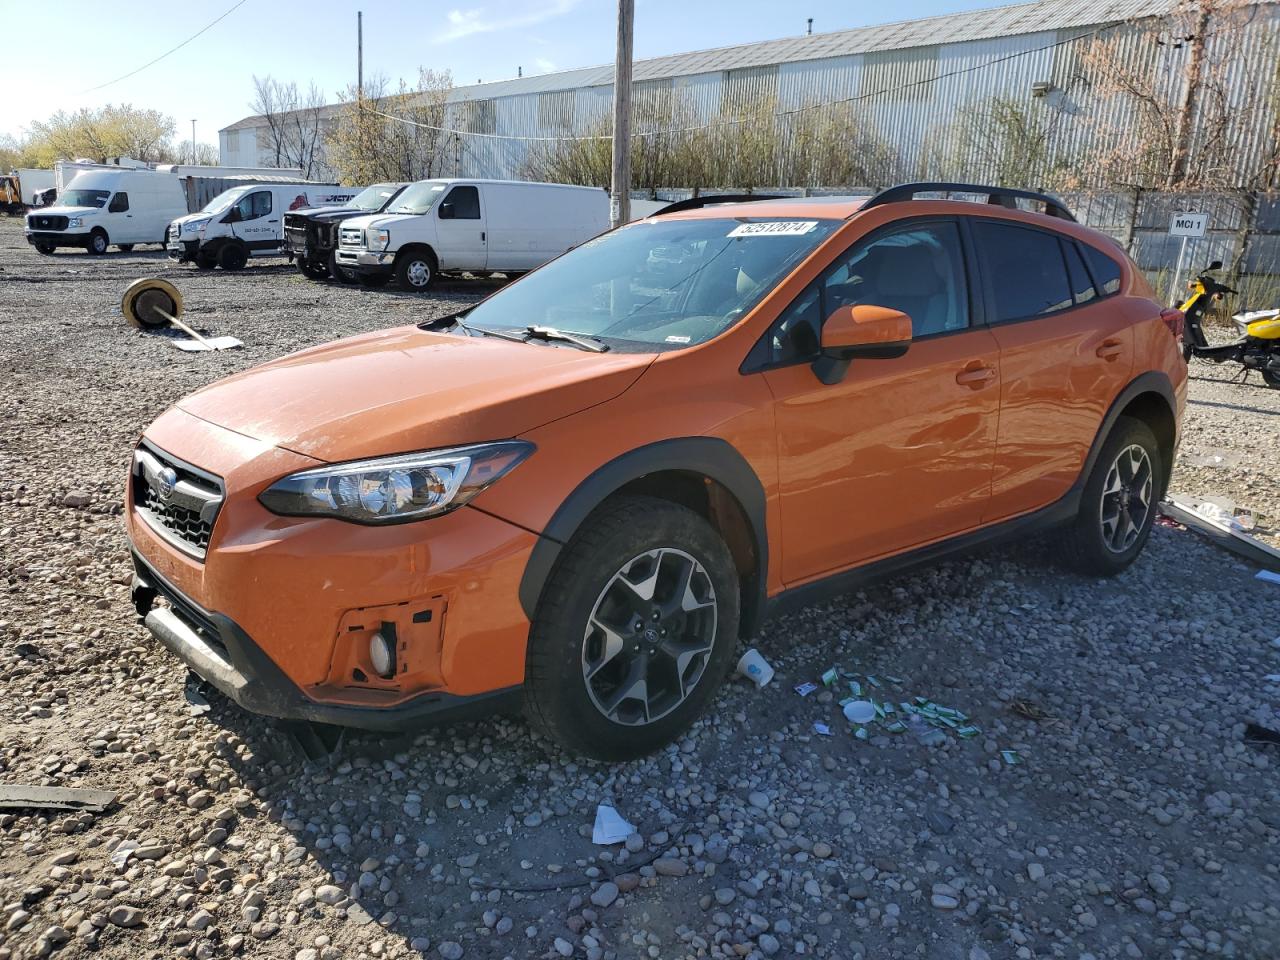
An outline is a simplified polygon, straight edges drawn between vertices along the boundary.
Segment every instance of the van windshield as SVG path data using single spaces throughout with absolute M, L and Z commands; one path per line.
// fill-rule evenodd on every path
M 242 196 L 253 188 L 249 187 L 238 187 L 223 192 L 212 199 L 199 212 L 210 214 L 218 214 L 228 209 Z
M 91 189 L 71 189 L 64 192 L 60 200 L 62 206 L 79 206 L 100 208 L 104 206 L 111 192 L 107 190 Z
M 517 328 L 540 325 L 648 349 L 675 349 L 707 341 L 733 326 L 843 223 L 837 220 L 723 219 L 647 219 L 597 237 L 487 298 L 463 316 L 467 325 L 480 328 Z
M 428 212 L 446 189 L 449 184 L 431 181 L 422 181 L 410 185 L 384 212 L 390 214 L 422 214 Z
M 359 193 L 350 201 L 350 206 L 366 212 L 376 212 L 381 210 L 389 198 L 393 196 L 399 188 L 399 184 L 385 183 L 372 185 Z

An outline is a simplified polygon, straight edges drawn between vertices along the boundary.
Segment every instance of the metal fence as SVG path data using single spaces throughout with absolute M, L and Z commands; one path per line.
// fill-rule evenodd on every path
M 1280 194 L 1245 191 L 1222 193 L 1174 193 L 1141 189 L 1110 191 L 1085 191 L 1058 194 L 1079 221 L 1110 236 L 1120 243 L 1164 299 L 1175 297 L 1174 286 L 1215 260 L 1221 260 L 1230 285 L 1242 291 L 1236 302 L 1228 305 L 1232 312 L 1280 305 Z M 751 190 L 727 187 L 699 190 L 700 194 L 731 193 L 795 196 L 869 196 L 877 191 L 870 187 L 799 188 L 791 187 L 758 187 Z M 1181 277 L 1175 277 L 1182 240 L 1168 232 L 1174 213 L 1197 212 L 1207 216 L 1205 237 L 1188 239 Z M 652 192 L 633 192 L 634 197 L 674 201 L 694 195 L 688 188 L 665 188 Z

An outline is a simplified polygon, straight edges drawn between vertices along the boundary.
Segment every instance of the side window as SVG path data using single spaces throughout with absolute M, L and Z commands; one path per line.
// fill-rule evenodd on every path
M 823 319 L 820 281 L 816 281 L 808 286 L 783 312 L 766 336 L 766 349 L 761 358 L 762 362 L 769 365 L 780 365 L 808 360 L 816 356 L 820 343 L 820 332 Z
M 108 207 L 108 212 L 124 212 L 129 210 L 129 204 L 127 192 L 117 192 L 112 198 Z
M 265 216 L 272 212 L 272 194 L 268 191 L 262 191 L 251 194 L 252 208 L 252 217 L 257 218 Z
M 1115 260 L 1088 244 L 1082 244 L 1084 251 L 1097 288 L 1101 296 L 1117 293 L 1120 289 L 1121 271 L 1119 264 Z
M 966 278 L 958 227 L 954 222 L 914 222 L 890 229 L 858 243 L 822 277 L 824 318 L 838 307 L 848 305 L 874 305 L 900 310 L 912 318 L 913 339 L 963 329 L 969 326 Z
M 237 212 L 237 218 L 242 221 L 253 219 L 253 195 L 249 194 L 240 198 L 235 205 L 235 209 Z
M 458 186 L 453 188 L 445 198 L 441 205 L 447 203 L 452 205 L 453 219 L 480 219 L 481 215 L 477 188 L 473 186 Z
M 1039 230 L 985 220 L 975 220 L 972 225 L 978 254 L 995 301 L 992 322 L 1008 322 L 1056 312 L 1073 304 L 1065 263 L 1057 235 Z
M 1075 241 L 1063 238 L 1062 245 L 1067 265 L 1071 291 L 1076 304 L 1082 304 L 1095 298 L 1095 293 L 1092 282 Z

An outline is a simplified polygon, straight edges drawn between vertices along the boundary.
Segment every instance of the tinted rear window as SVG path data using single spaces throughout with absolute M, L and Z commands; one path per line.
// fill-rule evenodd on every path
M 1096 297 L 1093 285 L 1075 241 L 1063 240 L 1063 249 L 1066 257 L 1069 277 L 1073 295 L 1077 304 L 1086 302 Z
M 1085 244 L 1083 248 L 1094 277 L 1095 283 L 1101 295 L 1113 294 L 1119 291 L 1121 278 L 1121 268 L 1115 260 L 1093 247 Z
M 995 322 L 1006 322 L 1051 313 L 1074 305 L 1062 252 L 1057 235 L 1038 230 L 988 221 L 974 221 L 973 228 L 977 249 L 995 301 Z

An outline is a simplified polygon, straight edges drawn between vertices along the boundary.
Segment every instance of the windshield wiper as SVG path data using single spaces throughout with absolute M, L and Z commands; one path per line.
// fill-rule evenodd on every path
M 439 330 L 451 327 L 460 329 L 470 336 L 491 336 L 515 342 L 526 342 L 528 337 L 514 332 L 509 333 L 470 325 L 461 320 L 461 315 L 447 315 L 419 323 L 418 328 L 428 330 Z
M 561 331 L 553 327 L 534 325 L 529 325 L 524 327 L 529 339 L 553 340 L 569 343 L 587 351 L 600 353 L 606 352 L 610 349 L 607 344 L 569 332 Z

